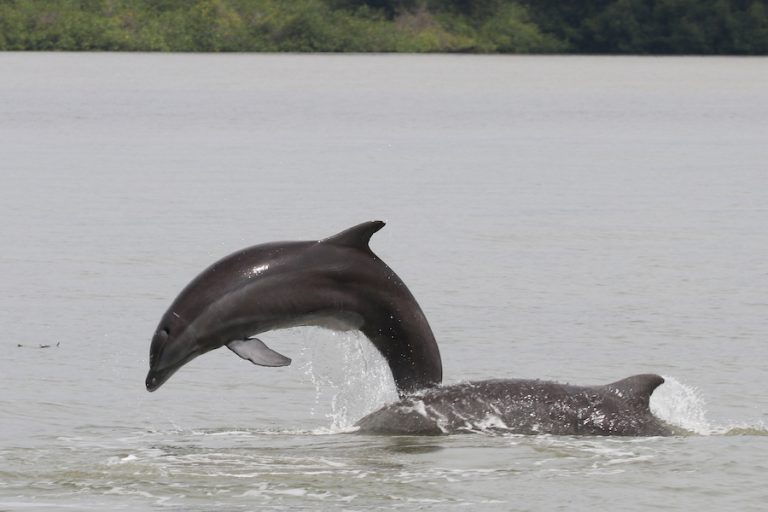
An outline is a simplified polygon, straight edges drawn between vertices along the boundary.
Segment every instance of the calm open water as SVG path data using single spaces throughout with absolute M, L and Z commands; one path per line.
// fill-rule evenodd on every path
M 0 510 L 10 510 L 562 510 L 765 510 L 768 499 L 768 63 L 767 59 L 412 56 L 51 54 L 0 54 L 0 283 Z M 191 362 L 153 395 L 144 390 L 149 341 L 162 313 L 185 284 L 208 264 L 240 247 L 273 240 L 321 238 L 363 221 L 380 218 L 389 222 L 372 240 L 372 248 L 397 271 L 423 306 L 442 349 L 446 382 L 503 377 L 542 378 L 597 385 L 642 372 L 658 372 L 669 379 L 652 398 L 654 412 L 693 433 L 689 436 L 633 439 L 474 434 L 429 438 L 359 436 L 346 433 L 358 418 L 396 396 L 386 366 L 362 336 L 306 328 L 264 335 L 268 344 L 295 360 L 287 369 L 254 367 L 222 349 Z

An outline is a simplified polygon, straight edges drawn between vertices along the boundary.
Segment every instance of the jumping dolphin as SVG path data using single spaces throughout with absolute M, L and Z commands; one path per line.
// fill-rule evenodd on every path
M 665 380 L 656 374 L 637 375 L 605 386 L 583 387 L 536 380 L 509 379 L 471 382 L 439 387 L 443 375 L 440 354 L 430 326 L 416 300 L 398 276 L 369 249 L 370 236 L 383 227 L 385 223 L 372 220 L 320 241 L 280 242 L 257 245 L 223 258 L 198 275 L 177 297 L 162 318 L 152 339 L 146 388 L 154 392 L 180 367 L 200 355 L 224 345 L 241 357 L 262 366 L 285 366 L 292 360 L 272 350 L 254 336 L 270 330 L 298 326 L 320 326 L 340 330 L 359 329 L 384 356 L 392 372 L 401 399 L 370 414 L 358 421 L 359 432 L 383 434 L 440 434 L 490 428 L 522 434 L 599 435 L 671 435 L 674 431 L 651 414 L 648 402 L 653 391 Z
M 368 243 L 372 235 L 385 225 L 380 221 L 371 221 L 353 227 L 323 240 L 267 243 L 236 252 L 211 265 L 186 286 L 164 314 L 155 332 L 150 349 L 150 369 L 146 379 L 146 388 L 153 392 L 184 364 L 209 351 L 225 346 L 241 357 L 262 366 L 284 366 L 290 364 L 291 359 L 272 350 L 254 336 L 271 330 L 299 326 L 318 326 L 341 330 L 360 330 L 372 342 L 388 363 L 398 390 L 402 395 L 440 384 L 442 377 L 441 360 L 437 344 L 426 318 L 412 294 L 396 274 L 370 250 Z

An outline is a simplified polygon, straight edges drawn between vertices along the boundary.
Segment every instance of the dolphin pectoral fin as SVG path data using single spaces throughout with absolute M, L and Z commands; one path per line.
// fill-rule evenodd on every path
M 229 343 L 226 346 L 241 358 L 248 360 L 257 365 L 271 367 L 280 367 L 290 365 L 291 359 L 269 348 L 260 340 L 256 338 L 250 338 L 243 340 L 236 340 Z

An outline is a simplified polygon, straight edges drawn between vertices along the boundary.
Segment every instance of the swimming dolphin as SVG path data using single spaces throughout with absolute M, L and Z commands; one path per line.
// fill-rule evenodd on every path
M 318 326 L 341 330 L 359 329 L 387 360 L 400 396 L 422 389 L 438 385 L 442 378 L 441 359 L 437 344 L 425 316 L 412 294 L 396 274 L 370 250 L 368 243 L 372 235 L 384 226 L 384 221 L 371 221 L 353 227 L 323 240 L 267 243 L 236 252 L 211 265 L 186 286 L 162 317 L 152 338 L 146 387 L 150 391 L 156 390 L 180 368 L 194 358 L 224 345 L 241 357 L 262 366 L 285 366 L 292 362 L 289 358 L 269 348 L 254 336 L 271 330 L 299 326 Z
M 427 390 L 383 407 L 358 420 L 359 433 L 403 435 L 434 435 L 478 431 L 495 431 L 520 434 L 652 436 L 668 436 L 674 433 L 672 429 L 654 416 L 649 409 L 649 399 L 654 389 L 665 381 L 661 376 L 651 374 L 633 376 L 605 386 L 583 387 L 536 380 L 507 379 L 469 382 Z

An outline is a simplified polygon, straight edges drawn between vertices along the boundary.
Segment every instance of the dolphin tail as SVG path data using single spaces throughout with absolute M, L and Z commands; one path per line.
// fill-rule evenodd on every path
M 650 397 L 655 389 L 665 381 L 661 376 L 654 374 L 641 374 L 629 377 L 607 385 L 605 388 L 631 403 L 637 408 L 645 410 L 649 409 Z

